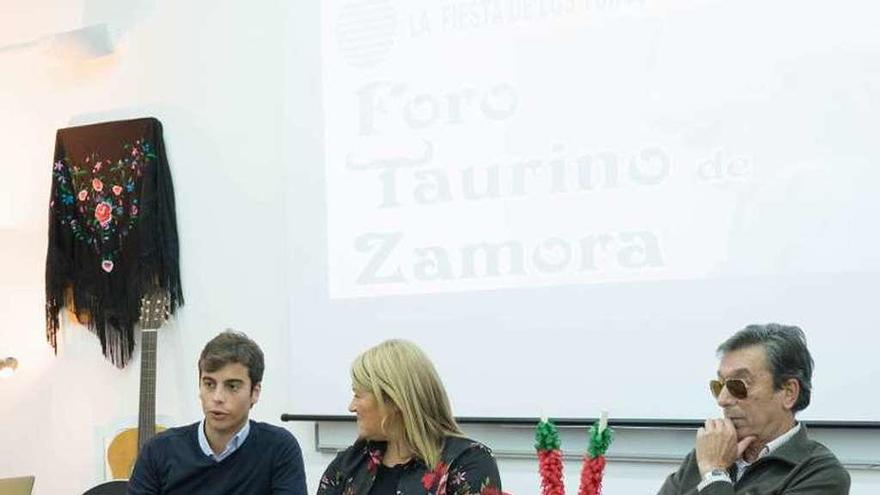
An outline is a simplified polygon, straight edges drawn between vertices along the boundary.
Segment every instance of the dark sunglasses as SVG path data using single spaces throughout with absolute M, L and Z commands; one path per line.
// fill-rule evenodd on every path
M 748 390 L 745 382 L 741 379 L 729 379 L 725 380 L 721 379 L 714 379 L 709 382 L 711 394 L 717 399 L 724 387 L 727 387 L 728 392 L 737 399 L 745 399 L 748 395 Z

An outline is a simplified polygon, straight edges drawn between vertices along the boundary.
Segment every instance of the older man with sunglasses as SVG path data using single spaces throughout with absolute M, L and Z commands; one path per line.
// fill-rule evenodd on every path
M 695 449 L 690 452 L 679 469 L 668 477 L 658 495 L 730 495 L 738 493 L 761 494 L 844 495 L 849 493 L 850 477 L 838 460 L 825 446 L 808 438 L 806 427 L 795 420 L 795 414 L 809 405 L 811 394 L 811 379 L 813 364 L 803 331 L 799 327 L 774 324 L 749 326 L 739 331 L 718 347 L 720 362 L 717 379 L 710 382 L 710 389 L 724 413 L 724 419 L 709 419 L 697 432 Z

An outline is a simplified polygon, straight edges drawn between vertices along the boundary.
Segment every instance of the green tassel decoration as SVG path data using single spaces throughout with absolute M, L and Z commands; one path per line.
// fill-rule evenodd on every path
M 536 428 L 535 439 L 535 448 L 538 450 L 556 450 L 560 449 L 561 441 L 557 428 L 553 422 L 549 420 L 544 421 L 542 420 Z
M 606 427 L 600 434 L 597 422 L 590 427 L 590 437 L 588 449 L 588 453 L 590 457 L 595 458 L 599 456 L 604 456 L 612 441 L 613 437 L 613 429 Z

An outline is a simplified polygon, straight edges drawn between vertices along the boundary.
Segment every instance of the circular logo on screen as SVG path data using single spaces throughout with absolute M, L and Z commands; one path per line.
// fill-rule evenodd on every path
M 354 0 L 345 4 L 338 15 L 336 28 L 339 48 L 345 60 L 351 65 L 358 68 L 369 68 L 383 61 L 393 46 L 397 27 L 397 12 L 388 0 Z

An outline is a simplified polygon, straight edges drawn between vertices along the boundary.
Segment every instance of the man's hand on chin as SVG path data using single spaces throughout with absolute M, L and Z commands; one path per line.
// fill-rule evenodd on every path
M 736 430 L 732 421 L 728 419 L 707 419 L 703 427 L 698 429 L 696 437 L 696 457 L 701 477 L 714 469 L 721 469 L 725 470 L 735 462 L 755 439 L 755 436 L 749 436 L 737 441 Z

